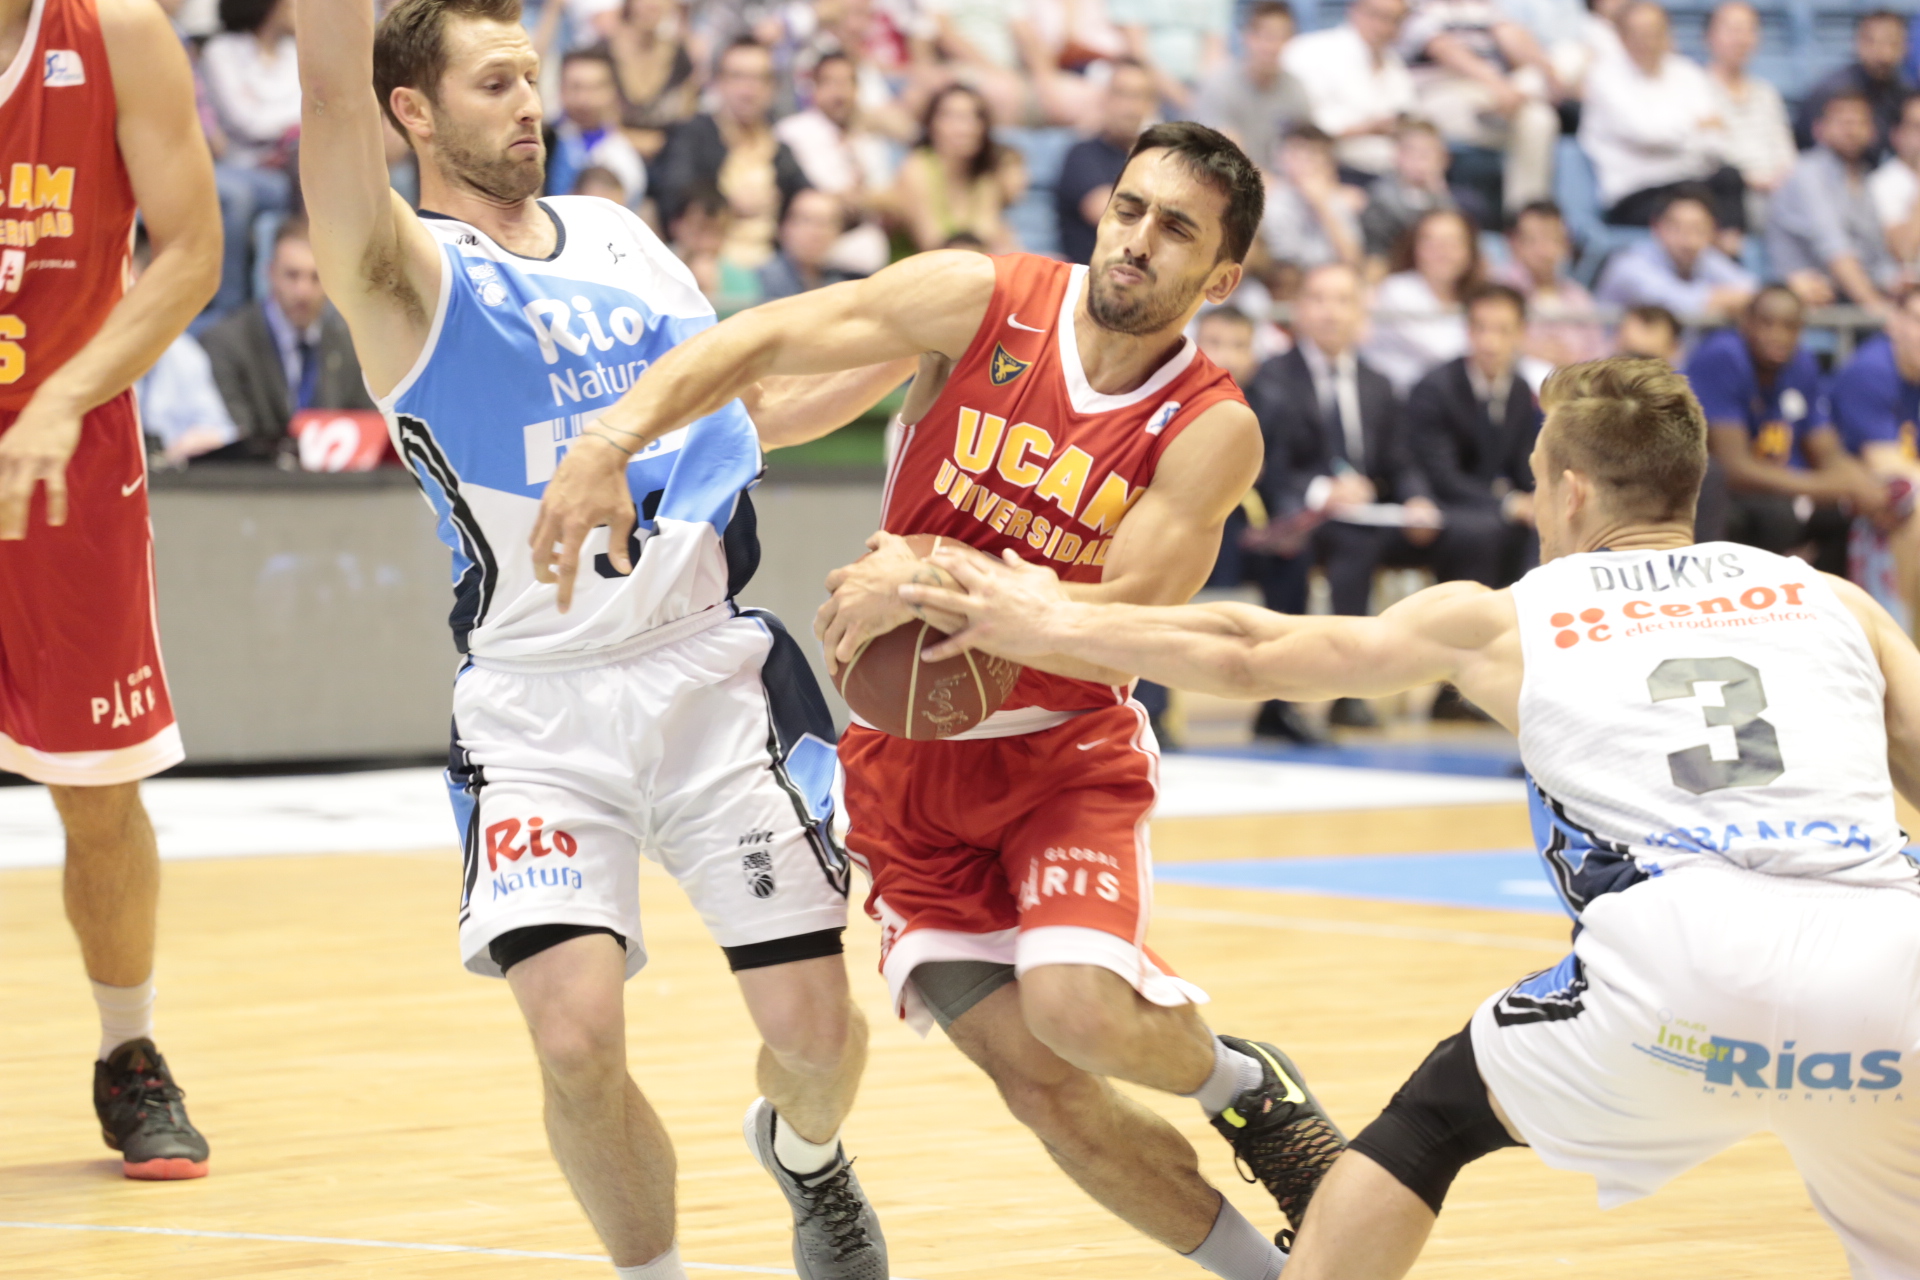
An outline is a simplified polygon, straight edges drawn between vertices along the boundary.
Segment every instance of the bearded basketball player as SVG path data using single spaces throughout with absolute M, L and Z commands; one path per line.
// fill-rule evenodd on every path
M 1228 138 L 1196 124 L 1158 125 L 1140 137 L 1101 218 L 1092 269 L 1027 255 L 923 254 L 860 281 L 755 308 L 703 334 L 656 364 L 590 431 L 548 488 L 533 539 L 535 571 L 570 589 L 586 536 L 603 524 L 617 543 L 635 518 L 618 478 L 626 458 L 768 374 L 821 372 L 904 355 L 923 358 L 871 555 L 829 577 L 833 594 L 817 622 L 833 664 L 848 661 L 865 641 L 912 618 L 897 588 L 924 571 L 901 535 L 931 533 L 1056 567 L 1077 599 L 1171 604 L 1187 600 L 1211 570 L 1225 519 L 1255 479 L 1263 456 L 1258 424 L 1231 380 L 1182 335 L 1202 306 L 1231 295 L 1263 209 L 1260 174 Z M 1158 748 L 1123 675 L 1094 665 L 1069 664 L 1025 675 L 1000 713 L 952 740 L 916 743 L 854 724 L 841 739 L 851 849 L 873 876 L 869 910 L 883 925 L 883 969 L 903 1017 L 942 1024 L 1074 1181 L 1121 1218 L 1203 1267 L 1233 1280 L 1272 1280 L 1285 1256 L 1199 1176 L 1196 1153 L 1172 1127 L 1115 1092 L 1110 1077 L 1195 1098 L 1294 1223 L 1344 1141 L 1277 1048 L 1212 1034 L 1194 1009 L 1206 997 L 1144 946 L 1152 895 L 1146 824 L 1154 803 Z
M 155 840 L 137 784 L 183 758 L 158 646 L 143 439 L 130 384 L 150 367 L 214 293 L 219 273 L 221 230 L 210 157 L 198 123 L 189 61 L 160 7 L 149 0 L 0 0 L 0 158 L 6 162 L 6 207 L 0 210 L 0 768 L 49 786 L 66 833 L 65 904 L 102 1017 L 93 1096 L 104 1136 L 132 1179 L 194 1178 L 208 1173 L 208 1144 L 188 1120 L 181 1091 L 153 1042 L 154 960 L 159 868 Z M 149 229 L 155 256 L 135 287 L 126 288 L 136 209 Z

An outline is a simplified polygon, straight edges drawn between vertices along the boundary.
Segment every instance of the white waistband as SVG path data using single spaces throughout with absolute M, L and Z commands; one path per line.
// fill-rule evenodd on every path
M 623 661 L 707 630 L 736 616 L 737 611 L 730 600 L 651 629 L 612 645 L 590 650 L 519 656 L 471 655 L 471 665 L 484 669 L 526 673 L 551 673 L 591 668 Z
M 1036 706 L 998 711 L 970 729 L 940 740 L 945 741 L 968 741 L 994 739 L 1040 732 L 1060 726 L 1081 715 L 1085 711 L 1058 711 Z M 852 722 L 864 728 L 877 730 L 875 726 L 853 713 Z

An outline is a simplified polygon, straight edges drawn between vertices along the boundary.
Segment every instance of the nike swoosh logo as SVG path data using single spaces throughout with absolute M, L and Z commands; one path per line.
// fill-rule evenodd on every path
M 1020 330 L 1035 333 L 1043 333 L 1047 331 L 1042 327 L 1029 326 L 1018 321 L 1015 315 L 1010 314 L 1007 320 L 1008 325 Z
M 1098 746 L 1109 739 L 1103 738 L 1092 742 L 1076 744 L 1078 750 L 1086 751 Z
M 121 492 L 123 497 L 130 496 L 142 486 L 145 482 L 145 477 L 143 476 L 128 484 L 121 486 Z
M 1306 1102 L 1306 1095 L 1302 1087 L 1274 1057 L 1258 1044 L 1253 1044 L 1252 1047 L 1275 1073 L 1279 1080 L 1285 1087 L 1284 1101 L 1293 1104 L 1301 1104 Z

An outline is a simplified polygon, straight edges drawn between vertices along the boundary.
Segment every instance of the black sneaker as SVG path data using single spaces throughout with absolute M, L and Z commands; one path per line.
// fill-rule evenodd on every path
M 1223 1043 L 1262 1062 L 1263 1078 L 1258 1085 L 1241 1093 L 1212 1123 L 1233 1148 L 1241 1174 L 1249 1183 L 1258 1182 L 1270 1193 L 1296 1232 L 1303 1222 L 1310 1198 L 1334 1161 L 1346 1147 L 1348 1141 L 1305 1085 L 1296 1066 L 1275 1046 L 1222 1035 Z
M 743 1123 L 747 1143 L 757 1162 L 772 1175 L 791 1206 L 794 1225 L 793 1254 L 796 1274 L 803 1280 L 886 1280 L 889 1275 L 886 1245 L 875 1211 L 866 1198 L 843 1150 L 823 1169 L 807 1175 L 796 1175 L 780 1165 L 774 1153 L 773 1138 L 776 1112 L 764 1097 L 751 1104 Z
M 122 1153 L 125 1177 L 142 1180 L 192 1179 L 208 1176 L 209 1144 L 188 1119 L 184 1105 L 184 1092 L 173 1080 L 167 1065 L 150 1039 L 142 1038 L 119 1046 L 106 1061 L 95 1063 L 94 1102 L 106 1145 Z

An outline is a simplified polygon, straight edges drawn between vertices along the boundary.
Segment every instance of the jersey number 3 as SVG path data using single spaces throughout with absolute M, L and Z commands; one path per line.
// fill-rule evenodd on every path
M 1654 702 L 1695 697 L 1697 684 L 1720 683 L 1723 705 L 1701 707 L 1708 727 L 1732 726 L 1737 754 L 1732 760 L 1715 760 L 1706 743 L 1667 755 L 1673 784 L 1695 795 L 1728 788 L 1765 786 L 1785 772 L 1775 726 L 1759 714 L 1768 708 L 1760 674 L 1751 664 L 1729 657 L 1698 659 L 1670 659 L 1657 666 L 1648 678 L 1649 691 Z

